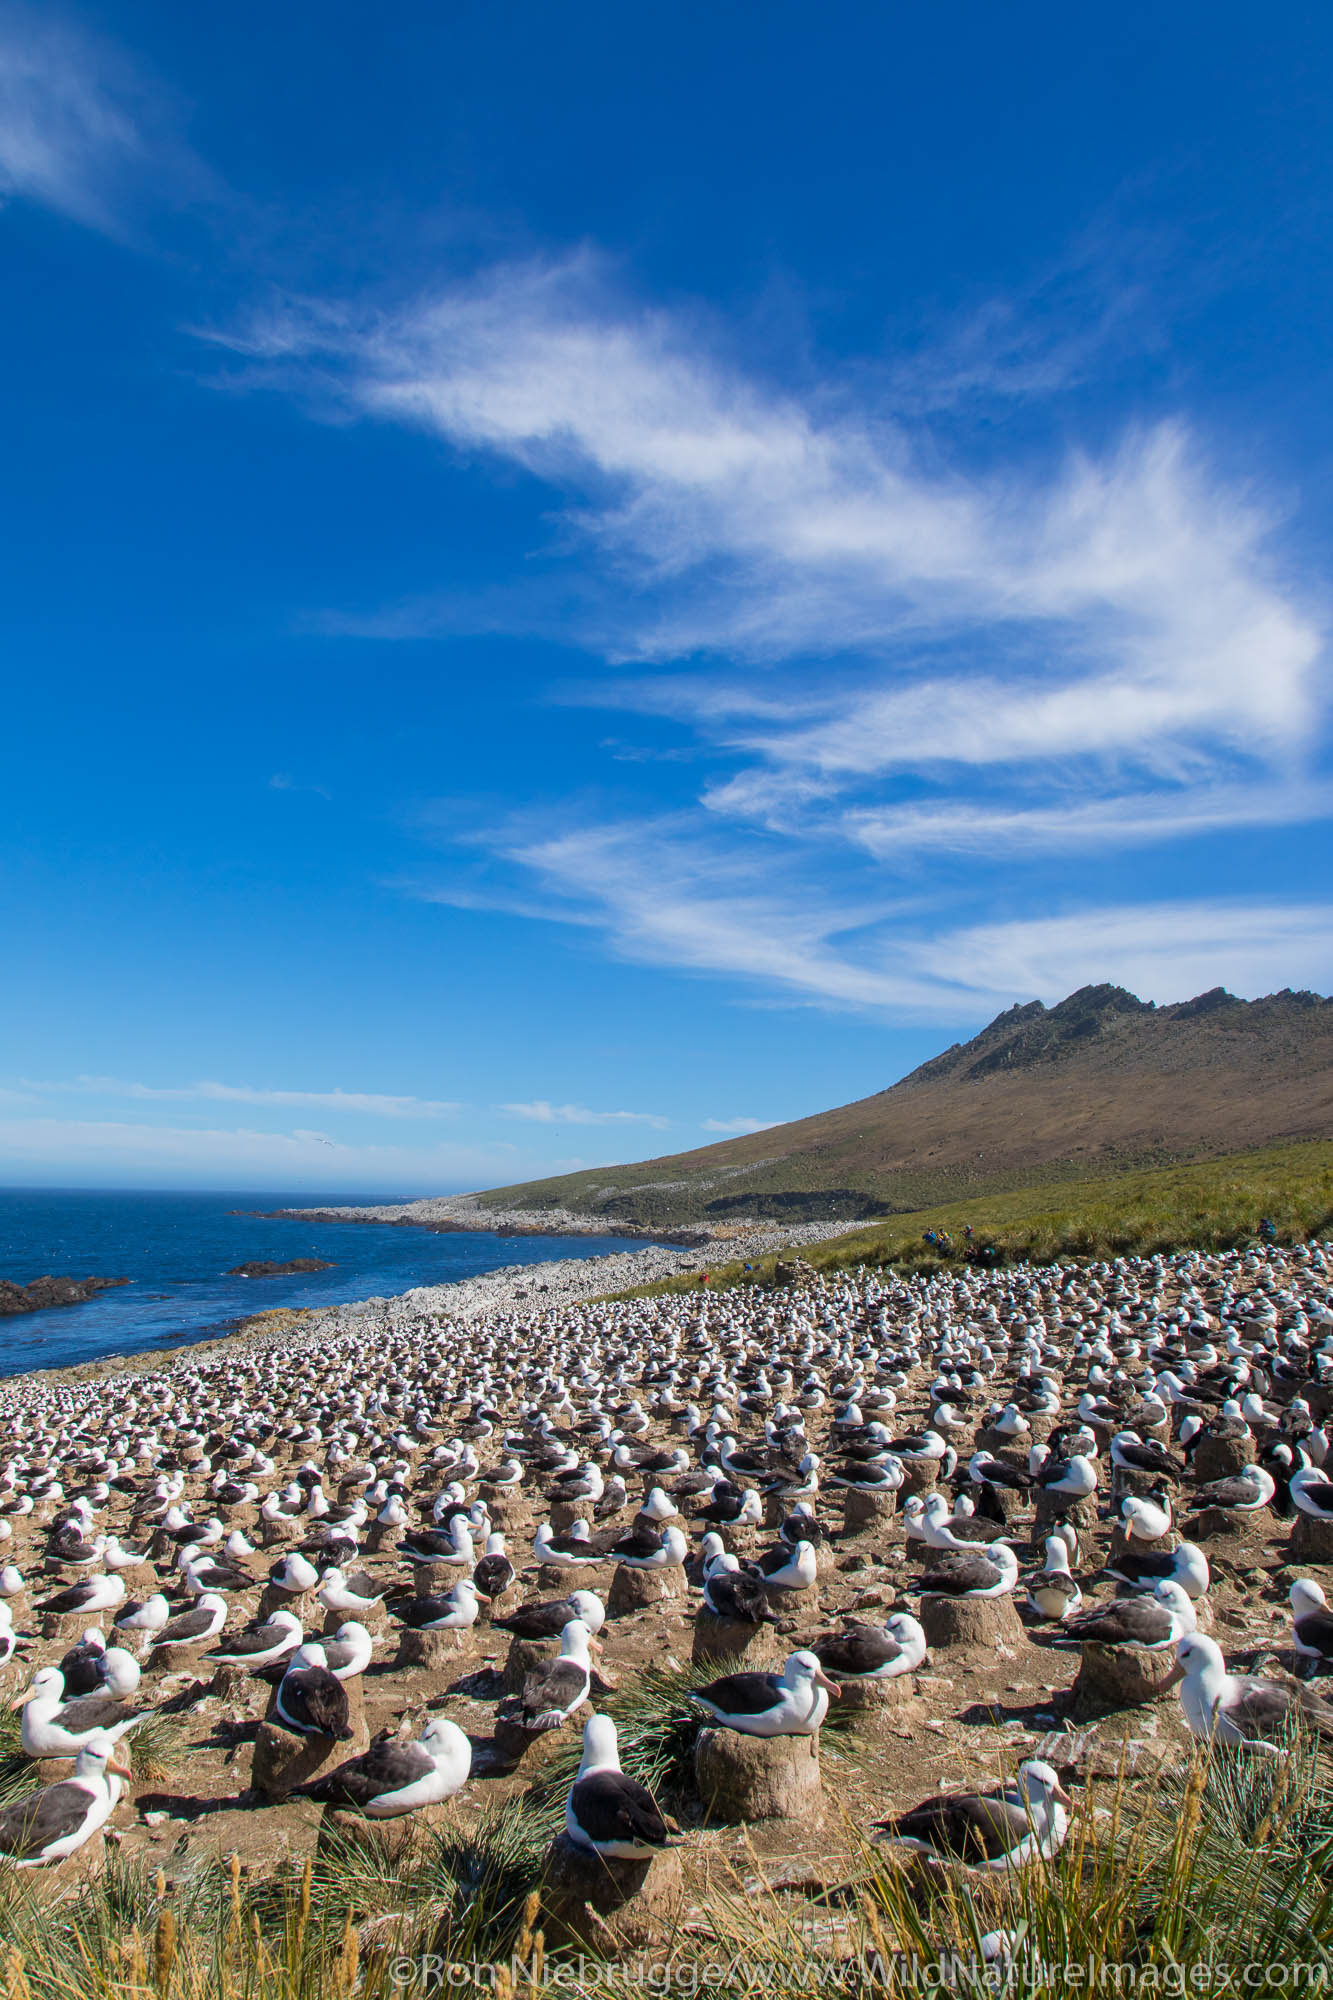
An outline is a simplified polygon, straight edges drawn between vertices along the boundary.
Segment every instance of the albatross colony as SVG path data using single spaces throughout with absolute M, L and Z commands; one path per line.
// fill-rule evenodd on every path
M 1217 1707 L 1220 1736 L 1278 1734 L 1295 1712 L 1332 1727 L 1333 1624 L 1324 1607 L 1333 1582 L 1333 1245 L 907 1277 L 863 1270 L 790 1286 L 517 1309 L 457 1322 L 408 1298 L 325 1314 L 301 1329 L 131 1374 L 0 1384 L 0 1693 L 22 1710 L 36 1804 L 0 1821 L 0 1866 L 58 1867 L 85 1842 L 114 1840 L 176 1876 L 232 1852 L 257 1874 L 309 1853 L 329 1810 L 396 1825 L 419 1813 L 466 1816 L 529 1786 L 555 1744 L 569 1745 L 571 1781 L 590 1718 L 605 1714 L 625 1756 L 633 1678 L 650 1665 L 682 1668 L 681 1716 L 754 1757 L 801 1754 L 844 1712 L 835 1812 L 774 1819 L 768 1853 L 836 1856 L 850 1818 L 892 1846 L 910 1832 L 959 1866 L 1008 1867 L 1049 1848 L 1079 1811 L 1082 1778 L 1128 1736 L 1148 1763 L 1180 1757 Z M 685 1876 L 749 1836 L 698 1798 L 644 1805 L 607 1755 L 567 1809 L 576 1848 L 594 1801 L 614 1849 L 667 1821 Z M 137 1729 L 161 1708 L 189 1717 L 149 1798 L 126 1779 Z

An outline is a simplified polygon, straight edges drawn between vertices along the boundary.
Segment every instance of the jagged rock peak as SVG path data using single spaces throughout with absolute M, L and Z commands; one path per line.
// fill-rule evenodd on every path
M 903 1079 L 907 1083 L 976 1078 L 1063 1058 L 1082 1045 L 1133 1038 L 1141 1025 L 1145 1032 L 1169 1031 L 1210 1016 L 1225 1016 L 1227 1027 L 1256 1028 L 1275 1013 L 1296 1013 L 1333 1004 L 1316 994 L 1287 990 L 1253 1001 L 1245 1001 L 1219 986 L 1186 1001 L 1158 1006 L 1117 985 L 1103 983 L 1082 987 L 1048 1009 L 1041 1001 L 1017 1004 L 1003 1011 L 969 1042 L 956 1044 Z

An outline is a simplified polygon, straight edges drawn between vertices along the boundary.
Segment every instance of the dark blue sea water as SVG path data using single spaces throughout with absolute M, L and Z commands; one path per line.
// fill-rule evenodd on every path
M 0 1319 L 0 1377 L 35 1368 L 51 1368 L 213 1337 L 244 1316 L 276 1306 L 317 1306 L 395 1294 L 419 1285 L 447 1283 L 506 1265 L 644 1247 L 641 1238 L 504 1236 L 480 1233 L 435 1234 L 411 1228 L 269 1220 L 228 1211 L 353 1204 L 374 1205 L 392 1197 L 349 1194 L 320 1197 L 268 1191 L 199 1192 L 0 1189 L 0 1277 L 24 1284 L 40 1276 L 127 1276 L 132 1282 L 81 1304 Z M 250 1280 L 224 1276 L 230 1266 L 256 1259 L 278 1261 L 310 1256 L 331 1260 L 334 1270 L 301 1276 Z

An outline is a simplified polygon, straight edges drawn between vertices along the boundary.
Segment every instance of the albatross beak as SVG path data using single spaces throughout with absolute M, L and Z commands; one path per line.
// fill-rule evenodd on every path
M 31 1697 L 31 1689 L 22 1691 L 10 1699 L 6 1705 L 9 1710 L 21 1709 Z
M 816 1683 L 827 1690 L 835 1697 L 840 1696 L 841 1692 L 840 1684 L 830 1679 L 820 1669 L 815 1676 Z
M 128 1781 L 133 1779 L 133 1773 L 129 1766 L 113 1761 L 108 1761 L 107 1772 Z
M 1073 1809 L 1074 1799 L 1062 1785 L 1057 1784 L 1052 1795 L 1056 1801 L 1067 1808 Z

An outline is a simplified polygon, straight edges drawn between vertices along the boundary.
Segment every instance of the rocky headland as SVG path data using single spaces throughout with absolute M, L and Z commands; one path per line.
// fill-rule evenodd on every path
M 709 1243 L 718 1232 L 706 1225 L 663 1231 L 576 1213 L 562 1208 L 513 1208 L 484 1205 L 478 1193 L 423 1198 L 406 1203 L 356 1206 L 341 1205 L 313 1208 L 286 1208 L 262 1213 L 262 1219 L 297 1220 L 304 1222 L 351 1223 L 418 1228 L 434 1233 L 474 1232 L 507 1235 L 584 1235 L 644 1237 L 691 1246 Z
M 0 1279 L 0 1316 L 8 1316 L 85 1302 L 100 1291 L 128 1284 L 128 1277 L 106 1277 L 90 1276 L 83 1279 L 49 1275 L 33 1280 L 27 1286 Z

